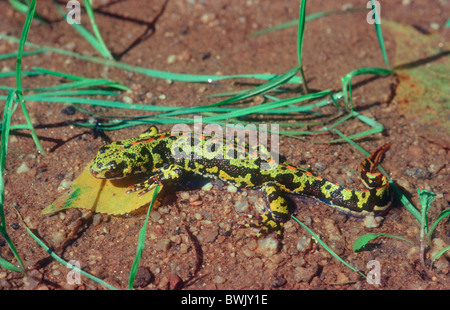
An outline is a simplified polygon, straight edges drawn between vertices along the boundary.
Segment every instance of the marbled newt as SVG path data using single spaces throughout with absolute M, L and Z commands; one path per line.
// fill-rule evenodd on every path
M 259 222 L 248 226 L 260 227 L 259 235 L 275 231 L 281 239 L 283 223 L 290 219 L 290 213 L 285 194 L 297 194 L 316 198 L 343 211 L 357 215 L 377 214 L 386 211 L 391 203 L 388 180 L 384 175 L 374 172 L 383 155 L 390 147 L 390 143 L 379 148 L 361 163 L 360 170 L 362 180 L 367 189 L 363 190 L 348 189 L 311 173 L 304 169 L 285 162 L 276 163 L 273 169 L 261 169 L 261 163 L 273 164 L 273 160 L 259 155 L 236 158 L 236 148 L 229 153 L 231 149 L 210 147 L 211 152 L 202 153 L 202 156 L 180 156 L 176 151 L 181 152 L 180 143 L 180 136 L 169 132 L 159 133 L 154 125 L 138 137 L 115 142 L 101 147 L 91 166 L 91 172 L 95 178 L 118 179 L 133 175 L 146 174 L 146 181 L 133 185 L 127 192 L 141 191 L 139 195 L 144 194 L 159 184 L 163 185 L 185 179 L 192 173 L 208 178 L 216 178 L 232 184 L 238 188 L 261 189 L 267 197 L 268 205 Z M 217 145 L 218 139 L 201 135 L 185 135 L 184 143 L 188 142 L 194 155 L 199 149 L 206 150 L 205 144 Z M 260 145 L 255 149 L 248 149 L 248 145 L 244 144 L 248 153 L 260 152 L 264 149 Z M 235 147 L 240 143 L 233 142 Z

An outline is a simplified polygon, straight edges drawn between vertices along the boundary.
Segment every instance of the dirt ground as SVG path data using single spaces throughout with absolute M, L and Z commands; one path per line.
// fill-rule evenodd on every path
M 226 186 L 215 185 L 209 189 L 187 189 L 182 187 L 170 194 L 161 208 L 151 211 L 145 246 L 135 284 L 135 289 L 280 290 L 335 289 L 342 290 L 400 290 L 407 289 L 450 290 L 448 253 L 435 262 L 428 274 L 424 271 L 419 254 L 420 227 L 414 217 L 398 202 L 373 229 L 364 219 L 350 217 L 310 198 L 294 197 L 297 217 L 314 231 L 341 257 L 364 273 L 369 272 L 368 261 L 375 260 L 380 264 L 381 284 L 371 284 L 334 258 L 301 227 L 291 220 L 287 223 L 281 247 L 272 235 L 256 240 L 254 229 L 238 228 L 248 221 L 246 214 L 258 214 L 252 206 L 263 197 L 256 191 L 229 191 Z M 125 216 L 110 216 L 75 209 L 45 216 L 38 213 L 62 194 L 63 182 L 76 178 L 104 143 L 89 130 L 71 125 L 76 120 L 87 120 L 89 116 L 80 112 L 68 113 L 65 105 L 45 102 L 28 102 L 27 106 L 41 142 L 48 155 L 44 157 L 38 153 L 28 131 L 11 132 L 5 172 L 5 206 L 7 229 L 29 272 L 25 275 L 0 269 L 0 289 L 32 289 L 97 290 L 105 287 L 83 277 L 78 285 L 67 282 L 69 269 L 53 260 L 26 232 L 14 209 L 18 210 L 28 226 L 66 261 L 77 260 L 82 269 L 118 288 L 127 289 L 129 272 L 135 256 L 139 231 L 145 221 L 145 211 Z M 98 25 L 107 46 L 124 63 L 165 71 L 196 74 L 283 73 L 298 64 L 296 48 L 296 27 L 249 38 L 251 32 L 298 18 L 299 1 L 237 0 L 196 1 L 191 0 L 123 1 L 93 1 Z M 408 70 L 401 70 L 398 75 L 380 78 L 361 76 L 354 79 L 353 94 L 355 109 L 384 125 L 384 132 L 356 141 L 369 152 L 389 141 L 393 143 L 382 166 L 418 207 L 417 189 L 431 190 L 437 195 L 430 211 L 431 220 L 450 205 L 448 156 L 450 151 L 448 97 L 434 104 L 414 105 L 412 98 L 421 86 L 408 79 Z M 311 90 L 340 90 L 342 76 L 355 69 L 363 67 L 385 67 L 373 26 L 366 22 L 366 11 L 327 16 L 307 22 L 303 50 L 304 71 Z M 412 62 L 423 68 L 439 68 L 448 62 L 448 28 L 445 24 L 450 12 L 448 1 L 382 1 L 381 10 L 383 32 L 389 59 L 394 66 Z M 23 70 L 39 67 L 94 78 L 109 78 L 132 87 L 118 99 L 128 96 L 134 103 L 176 106 L 204 105 L 216 101 L 206 95 L 244 88 L 230 80 L 212 84 L 170 82 L 57 54 L 48 54 L 24 57 Z M 347 144 L 318 144 L 281 136 L 281 152 L 291 162 L 307 168 L 327 178 L 351 187 L 362 186 L 355 171 L 364 156 Z M 32 22 L 28 42 L 99 56 L 97 52 L 60 17 L 50 1 L 38 1 L 37 10 L 49 23 Z M 7 1 L 0 1 L 1 35 L 20 37 L 25 16 L 13 9 Z M 357 237 L 370 232 L 378 232 L 400 236 L 412 241 L 414 245 L 397 239 L 381 238 L 372 242 L 368 250 L 353 253 L 352 246 Z M 308 1 L 307 14 L 361 6 L 361 1 Z M 430 266 L 430 255 L 450 243 L 450 222 L 444 219 L 436 229 L 432 247 L 427 251 L 425 265 Z M 41 76 L 23 78 L 24 88 L 55 84 L 55 79 Z M 135 137 L 146 128 L 139 127 L 106 133 L 113 140 Z M 0 256 L 13 263 L 17 263 L 5 241 L 0 236 Z M 16 52 L 18 45 L 0 39 L 0 54 Z M 0 61 L 1 71 L 15 70 L 15 59 Z M 351 122 L 338 128 L 346 133 L 358 130 L 358 125 Z M 26 123 L 19 109 L 13 116 L 12 124 Z M 92 111 L 121 114 L 126 112 L 84 106 Z M 410 35 L 401 37 L 393 25 L 402 25 Z M 1 84 L 15 86 L 15 80 L 7 78 Z M 443 80 L 448 82 L 448 71 L 444 72 Z M 82 23 L 88 23 L 83 10 Z M 161 126 L 160 130 L 170 130 L 169 126 Z M 325 138 L 338 138 L 334 133 Z

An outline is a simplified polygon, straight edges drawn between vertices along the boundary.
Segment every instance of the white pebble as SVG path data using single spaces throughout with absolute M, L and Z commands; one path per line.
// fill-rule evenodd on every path
M 16 173 L 24 173 L 29 171 L 30 169 L 26 164 L 24 161 L 18 168 L 17 167 Z

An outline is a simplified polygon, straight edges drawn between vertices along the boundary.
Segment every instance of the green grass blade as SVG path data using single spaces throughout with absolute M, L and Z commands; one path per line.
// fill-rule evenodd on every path
M 250 115 L 262 112 L 269 109 L 275 109 L 284 106 L 289 105 L 303 101 L 308 100 L 319 98 L 328 95 L 332 96 L 331 92 L 327 90 L 324 91 L 292 98 L 285 99 L 256 106 L 252 106 L 247 108 L 238 109 L 232 112 L 226 113 L 220 115 L 209 117 L 203 118 L 203 121 L 207 122 L 234 118 L 246 115 Z M 312 109 L 312 108 L 329 104 L 326 100 L 319 103 L 311 104 L 306 106 L 298 107 L 297 110 L 306 111 Z
M 363 67 L 365 68 L 361 68 L 354 70 L 343 76 L 341 80 L 342 84 L 342 92 L 344 97 L 344 101 L 346 105 L 346 109 L 350 112 L 353 111 L 353 104 L 351 92 L 351 79 L 355 76 L 365 74 L 386 75 L 394 73 L 392 70 L 381 68 L 367 67 Z
M 428 239 L 431 244 L 431 238 L 434 231 L 437 226 L 441 220 L 443 220 L 445 217 L 450 216 L 450 208 L 443 210 L 439 215 L 432 225 L 428 233 Z
M 298 63 L 301 69 L 302 65 L 302 50 L 304 33 L 305 25 L 305 18 L 306 4 L 306 0 L 302 0 L 300 6 L 299 15 L 298 30 L 297 47 L 297 51 Z
M 176 110 L 183 109 L 182 107 L 156 106 L 147 105 L 141 104 L 128 104 L 123 102 L 113 101 L 94 99 L 82 97 L 68 97 L 64 96 L 60 97 L 59 96 L 53 97 L 46 97 L 44 98 L 38 94 L 34 94 L 27 96 L 27 101 L 34 101 L 55 102 L 64 103 L 83 104 L 94 105 L 112 108 L 129 109 L 139 111 L 159 111 L 157 112 L 166 111 L 172 111 Z
M 21 267 L 20 272 L 24 272 L 25 268 L 20 256 L 6 230 L 6 223 L 4 209 L 4 197 L 5 193 L 3 175 L 5 167 L 6 155 L 7 155 L 10 126 L 11 118 L 13 111 L 13 106 L 16 99 L 14 96 L 16 92 L 10 91 L 6 100 L 3 115 L 0 150 L 0 233 L 4 238 Z
M 390 66 L 387 55 L 384 43 L 384 41 L 381 28 L 381 15 L 380 17 L 376 8 L 375 0 L 370 0 L 372 12 L 374 12 L 375 18 L 375 23 L 374 23 L 380 48 L 383 56 L 384 61 L 387 67 L 390 68 Z
M 92 29 L 97 40 L 99 48 L 101 51 L 102 55 L 109 59 L 113 58 L 111 54 L 103 40 L 101 36 L 95 20 L 94 14 L 91 2 L 91 0 L 84 0 L 83 2 L 90 21 L 91 23 Z
M 334 257 L 339 261 L 349 268 L 361 275 L 362 277 L 366 278 L 366 276 L 360 271 L 354 267 L 352 266 L 344 260 L 338 255 L 320 239 L 318 235 L 317 235 L 309 228 L 303 223 L 294 216 L 292 214 L 291 217 L 313 236 L 316 241 L 323 247 Z
M 346 10 L 335 10 L 319 12 L 313 13 L 306 16 L 305 19 L 306 22 L 319 18 L 324 17 L 335 14 L 340 14 L 353 12 L 358 11 L 366 10 L 366 8 L 364 7 L 360 7 L 358 8 L 354 8 Z M 275 26 L 257 31 L 250 34 L 249 37 L 259 36 L 260 35 L 276 31 L 285 29 L 291 27 L 298 26 L 298 19 L 297 19 L 279 24 Z
M 0 258 L 0 267 L 1 267 L 7 270 L 14 271 L 22 273 L 25 272 L 20 268 L 7 261 L 1 257 Z
M 285 73 L 276 77 L 268 82 L 258 86 L 250 90 L 242 92 L 241 94 L 237 95 L 216 103 L 205 106 L 208 107 L 212 107 L 224 105 L 235 102 L 239 101 L 264 93 L 268 91 L 276 88 L 286 83 L 298 72 L 300 68 L 296 66 Z
M 67 79 L 75 81 L 72 87 L 76 88 L 83 87 L 90 87 L 103 85 L 106 87 L 114 88 L 120 90 L 129 90 L 129 87 L 123 84 L 109 80 L 105 79 L 89 78 L 74 75 L 62 72 L 55 71 L 37 67 L 35 67 L 32 69 L 42 74 L 46 74 L 61 78 Z M 36 90 L 41 90 L 46 88 L 41 88 L 39 89 L 33 89 Z M 76 84 L 77 81 L 80 84 Z M 70 83 L 66 83 L 65 85 Z
M 22 225 L 30 236 L 48 253 L 58 262 L 63 265 L 78 272 L 82 275 L 112 290 L 117 290 L 117 288 L 102 280 L 88 273 L 81 269 L 77 268 L 77 267 L 70 264 L 61 258 L 56 254 L 43 242 L 24 224 L 22 219 Z M 20 218 L 21 218 L 21 215 L 17 212 Z
M 420 225 L 422 222 L 422 218 L 421 214 L 417 209 L 409 200 L 397 186 L 392 180 L 388 183 L 390 183 L 390 188 L 392 188 L 396 195 L 399 199 L 403 205 L 416 219 L 419 223 Z
M 104 57 L 108 59 L 112 59 L 111 55 L 107 49 L 105 50 L 101 42 L 84 27 L 81 24 L 73 23 L 71 24 L 70 24 L 81 36 L 93 47 Z M 66 12 L 62 9 L 56 1 L 53 1 L 57 10 L 63 18 L 65 21 L 67 16 Z
M 199 109 L 215 107 L 232 103 L 266 92 L 286 83 L 288 81 L 297 73 L 300 68 L 296 66 L 285 73 L 265 83 L 247 91 L 243 92 L 238 95 L 229 98 L 209 105 L 204 106 L 200 106 L 189 108 L 185 108 L 180 111 L 173 112 L 157 115 L 160 117 L 174 116 L 175 115 L 184 114 L 197 113 Z
M 429 230 L 428 215 L 428 211 L 431 206 L 431 204 L 434 200 L 436 195 L 433 192 L 425 190 L 422 191 L 418 189 L 418 197 L 421 204 L 421 214 L 422 220 L 421 222 L 423 230 L 422 232 L 427 235 L 428 235 Z M 421 240 L 422 240 L 424 236 L 421 236 Z
M 298 28 L 297 41 L 297 53 L 298 61 L 300 69 L 300 73 L 302 81 L 302 84 L 305 94 L 309 93 L 309 91 L 304 74 L 302 63 L 302 52 L 303 40 L 304 36 L 305 22 L 306 0 L 302 0 L 300 5 L 299 16 Z
M 446 252 L 450 250 L 450 245 L 446 247 L 441 250 L 433 257 L 432 256 L 431 265 L 432 265 L 436 259 L 437 260 L 440 257 Z
M 353 245 L 352 250 L 355 252 L 361 251 L 370 241 L 375 239 L 379 237 L 387 237 L 402 240 L 410 243 L 413 244 L 411 241 L 401 237 L 393 235 L 381 233 L 370 233 L 361 236 L 356 239 Z
M 171 80 L 175 81 L 196 83 L 197 82 L 212 83 L 216 81 L 232 79 L 252 79 L 271 80 L 279 76 L 275 74 L 246 74 L 224 75 L 200 75 L 192 74 L 174 73 L 165 71 L 155 70 L 137 66 L 130 65 L 122 62 L 114 61 L 102 58 L 84 55 L 58 48 L 47 46 L 42 46 L 28 42 L 27 41 L 27 46 L 37 49 L 42 50 L 42 52 L 51 52 L 84 60 L 103 65 L 109 66 L 152 77 Z M 12 36 L 4 35 L 0 35 L 0 40 L 6 40 L 10 42 L 19 43 L 18 39 Z M 299 77 L 293 76 L 287 83 L 294 83 L 298 84 L 302 82 Z
M 11 58 L 17 58 L 17 52 L 13 52 L 15 53 L 8 53 L 1 55 L 0 56 L 0 61 L 3 60 Z M 42 48 L 41 50 L 25 51 L 22 54 L 22 56 L 27 56 L 32 55 L 39 54 L 43 52 Z
M 16 71 L 8 71 L 6 72 L 0 72 L 0 78 L 5 78 L 12 77 L 16 76 Z M 40 75 L 40 73 L 33 70 L 30 70 L 26 71 L 21 71 L 21 75 L 24 76 L 35 76 Z M 25 53 L 26 52 L 22 53 L 25 54 Z M 15 53 L 16 55 L 18 54 L 16 53 Z
M 26 41 L 34 14 L 36 5 L 36 0 L 33 0 L 30 5 L 29 8 L 24 26 L 22 30 L 21 38 L 20 38 L 16 64 L 16 85 L 17 89 L 16 93 L 20 104 L 22 108 L 24 115 L 33 139 L 38 150 L 41 154 L 45 156 L 45 152 L 41 145 L 38 137 L 35 131 L 28 113 L 23 96 L 22 84 L 21 83 L 21 66 L 23 54 L 23 49 L 25 45 Z
M 21 63 L 23 55 L 23 51 L 27 38 L 35 10 L 36 4 L 36 0 L 33 0 L 28 10 L 25 23 L 23 27 L 21 36 L 20 38 L 16 61 L 16 80 L 17 96 L 18 94 L 20 100 L 22 100 L 22 95 L 21 72 Z
M 55 96 L 110 96 L 118 96 L 119 94 L 115 92 L 105 90 L 97 89 L 83 89 L 81 90 L 62 90 L 58 91 L 42 92 L 35 94 L 32 98 L 37 101 L 41 101 L 45 102 L 47 98 Z
M 139 233 L 139 236 L 136 256 L 131 269 L 129 278 L 128 289 L 132 290 L 134 281 L 142 254 L 144 249 L 145 243 L 145 239 L 147 226 L 150 213 L 157 196 L 160 188 L 161 187 L 157 186 L 156 187 L 153 193 L 152 199 L 150 203 L 145 221 Z
M 383 127 L 381 126 L 379 127 L 373 128 L 348 136 L 343 135 L 341 132 L 336 129 L 334 129 L 336 133 L 340 133 L 342 138 L 332 140 L 327 143 L 340 143 L 345 141 L 353 146 L 357 148 L 356 145 L 358 144 L 350 142 L 351 140 L 360 138 L 377 133 L 379 133 L 383 131 Z

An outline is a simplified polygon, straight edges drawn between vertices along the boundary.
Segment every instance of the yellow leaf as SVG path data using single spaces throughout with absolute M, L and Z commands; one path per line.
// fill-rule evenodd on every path
M 52 204 L 41 211 L 41 214 L 48 214 L 71 208 L 77 208 L 91 210 L 95 212 L 117 215 L 128 213 L 149 204 L 153 194 L 153 190 L 151 190 L 144 195 L 138 197 L 139 191 L 128 194 L 126 192 L 128 187 L 138 182 L 135 178 L 128 178 L 120 180 L 113 180 L 97 179 L 92 176 L 90 172 L 89 164 L 77 179 L 74 180 L 72 187 L 55 200 Z

